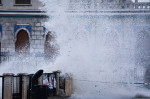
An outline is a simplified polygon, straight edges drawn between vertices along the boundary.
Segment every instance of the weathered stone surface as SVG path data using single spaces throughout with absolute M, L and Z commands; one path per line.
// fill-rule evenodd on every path
M 71 96 L 72 92 L 72 80 L 71 76 L 67 76 L 65 79 L 65 92 L 66 96 Z
M 5 73 L 3 74 L 4 78 L 4 84 L 3 88 L 4 86 L 3 94 L 4 92 L 3 96 L 4 95 L 3 99 L 12 99 L 13 97 L 12 98 L 13 91 L 12 93 L 13 83 L 13 78 L 14 74 L 12 73 Z

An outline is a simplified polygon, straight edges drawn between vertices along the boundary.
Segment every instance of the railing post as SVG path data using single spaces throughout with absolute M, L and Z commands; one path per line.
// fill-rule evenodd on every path
M 13 99 L 13 78 L 14 74 L 10 73 L 4 73 L 3 76 L 4 77 L 3 80 L 3 85 L 4 83 L 3 88 L 3 99 Z
M 25 73 L 20 73 L 16 75 L 20 76 L 20 88 L 21 96 L 22 98 L 20 99 L 27 99 L 28 94 L 29 82 L 29 75 Z
M 66 96 L 71 96 L 72 92 L 72 77 L 70 75 L 66 75 L 65 80 L 65 92 Z
M 4 91 L 4 76 L 2 76 L 2 99 L 4 99 L 4 93 L 3 95 Z
M 61 71 L 54 71 L 53 73 L 55 74 L 56 78 L 56 95 L 59 95 L 59 79 Z

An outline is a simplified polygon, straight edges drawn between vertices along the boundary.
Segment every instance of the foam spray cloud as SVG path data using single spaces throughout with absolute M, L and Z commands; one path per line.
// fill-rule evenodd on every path
M 84 98 L 94 99 L 107 96 L 112 98 L 112 96 L 123 97 L 132 97 L 139 92 L 145 94 L 148 92 L 144 89 L 142 85 L 133 85 L 128 83 L 135 82 L 144 82 L 144 74 L 145 70 L 144 66 L 138 66 L 136 54 L 140 55 L 136 51 L 136 42 L 137 36 L 134 32 L 133 29 L 137 22 L 131 17 L 125 18 L 124 17 L 118 18 L 112 15 L 106 16 L 96 12 L 90 13 L 82 13 L 83 9 L 80 8 L 82 4 L 76 5 L 77 11 L 74 13 L 68 11 L 69 1 L 65 0 L 41 0 L 45 6 L 40 9 L 46 10 L 49 17 L 49 21 L 45 25 L 48 30 L 53 32 L 57 36 L 56 40 L 60 48 L 59 52 L 60 54 L 54 62 L 45 64 L 44 61 L 39 64 L 35 66 L 32 63 L 34 59 L 30 59 L 28 66 L 32 69 L 28 73 L 31 73 L 41 68 L 45 70 L 45 72 L 49 72 L 55 70 L 60 70 L 64 73 L 71 73 L 73 77 L 73 93 L 72 97 L 77 98 L 86 99 Z M 11 63 L 5 63 L 1 69 L 5 71 L 18 73 L 20 71 L 24 68 L 24 72 L 28 72 L 28 70 L 26 65 L 22 65 L 21 69 L 16 71 L 16 69 L 12 69 L 7 68 L 6 64 L 12 64 Z M 13 64 L 14 68 L 18 65 Z M 139 23 L 142 21 L 138 19 Z
M 133 17 L 115 17 L 114 14 L 106 16 L 101 13 L 96 12 L 90 13 L 89 12 L 83 13 L 83 9 L 81 7 L 82 4 L 78 4 L 76 8 L 77 8 L 75 13 L 67 11 L 70 5 L 68 0 L 41 0 L 45 6 L 41 9 L 47 11 L 47 15 L 50 17 L 48 22 L 46 24 L 47 28 L 51 31 L 55 31 L 57 38 L 57 42 L 60 47 L 60 55 L 54 63 L 54 68 L 60 69 L 64 73 L 69 73 L 73 74 L 73 87 L 74 97 L 89 98 L 93 98 L 93 97 L 97 98 L 108 95 L 112 96 L 127 97 L 133 97 L 137 93 L 145 93 L 147 92 L 143 85 L 131 85 L 130 82 L 144 82 L 145 65 L 141 66 L 139 64 L 137 48 L 137 36 L 134 30 L 134 26 L 137 25 L 137 22 L 147 22 L 144 20 L 137 19 L 136 23 Z M 145 62 L 146 66 L 149 63 Z

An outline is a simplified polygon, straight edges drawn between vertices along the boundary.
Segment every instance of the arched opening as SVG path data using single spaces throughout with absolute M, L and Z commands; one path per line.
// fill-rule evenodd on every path
M 150 64 L 149 59 L 150 61 L 150 36 L 148 32 L 146 31 L 143 31 L 139 32 L 137 36 L 137 39 L 136 44 L 137 42 L 136 47 L 136 52 L 138 56 L 137 55 L 138 61 L 138 63 L 139 61 L 141 65 L 142 65 L 146 64 L 144 65 L 149 64 Z
M 45 59 L 49 59 L 47 60 L 52 59 L 53 55 L 55 50 L 53 45 L 51 44 L 52 42 L 53 36 L 52 38 L 51 32 L 48 32 L 46 36 L 45 44 L 44 45 L 44 49 Z
M 105 44 L 105 46 L 109 47 L 110 49 L 110 47 L 115 48 L 119 49 L 118 48 L 119 44 L 119 39 L 118 32 L 116 30 L 112 29 L 108 29 L 105 33 L 104 36 L 105 34 L 105 40 L 104 38 Z
M 1 49 L 1 41 L 0 44 L 0 61 L 1 63 L 1 58 L 2 54 Z
M 0 56 L 1 54 L 1 41 L 0 43 Z
M 15 51 L 17 55 L 29 55 L 30 53 L 30 47 L 29 36 L 27 32 L 28 31 L 23 30 L 20 30 L 17 35 L 16 37 L 17 39 L 15 45 Z
M 150 37 L 149 32 L 145 31 L 140 31 L 142 32 L 137 33 L 136 44 L 136 66 L 139 66 L 144 68 L 144 70 L 141 69 L 140 72 L 141 70 L 141 74 L 140 74 L 139 74 L 138 70 L 136 74 L 140 75 L 143 73 L 145 72 L 144 78 L 145 82 L 150 82 L 150 75 L 149 77 L 150 73 Z M 148 87 L 146 88 L 150 88 L 150 86 L 145 85 Z M 141 78 L 137 78 L 138 80 Z

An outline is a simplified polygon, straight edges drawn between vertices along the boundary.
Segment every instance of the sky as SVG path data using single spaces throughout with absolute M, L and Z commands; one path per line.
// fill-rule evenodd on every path
M 150 0 L 137 0 L 140 2 L 150 2 Z M 134 1 L 136 0 L 131 0 Z

